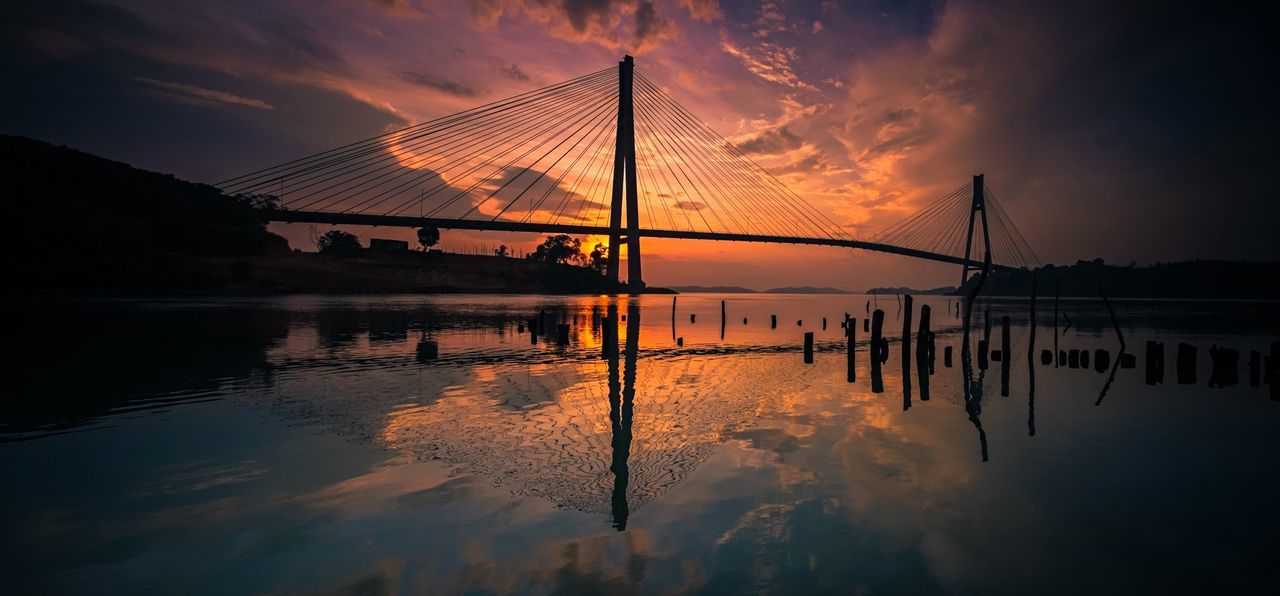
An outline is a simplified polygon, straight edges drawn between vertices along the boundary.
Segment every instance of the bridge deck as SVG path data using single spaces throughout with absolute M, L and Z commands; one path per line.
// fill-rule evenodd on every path
M 609 227 L 566 224 L 528 223 L 497 220 L 470 220 L 305 211 L 274 210 L 266 212 L 268 221 L 291 223 L 314 223 L 418 228 L 431 227 L 446 229 L 588 235 L 610 235 Z M 811 245 L 844 247 L 881 252 L 958 265 L 964 265 L 964 258 L 879 243 L 837 238 L 821 238 L 647 229 L 639 229 L 640 237 Z M 1018 268 L 994 264 L 992 269 L 1013 270 Z

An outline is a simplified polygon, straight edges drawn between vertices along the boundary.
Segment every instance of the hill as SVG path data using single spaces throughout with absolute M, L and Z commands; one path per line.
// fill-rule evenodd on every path
M 218 188 L 136 168 L 79 151 L 22 137 L 0 135 L 0 173 L 7 185 L 6 199 L 0 203 L 0 213 L 9 231 L 2 239 L 8 254 L 17 256 L 10 266 L 6 291 L 16 294 L 71 294 L 86 295 L 299 292 L 470 292 L 589 293 L 608 292 L 612 287 L 604 277 L 586 268 L 499 257 L 362 251 L 343 256 L 290 251 L 286 240 L 267 231 L 254 200 L 225 196 Z
M 1058 287 L 1063 297 L 1097 297 L 1100 285 L 1110 297 L 1151 298 L 1276 299 L 1280 299 L 1280 262 L 1254 262 L 1211 260 L 1156 264 L 1148 266 L 1121 266 L 1105 264 L 1102 259 L 1080 261 L 1070 266 L 1048 265 L 1035 270 L 1040 295 L 1052 295 Z M 1024 296 L 1030 294 L 1033 271 L 994 271 L 983 292 L 988 295 Z M 973 282 L 972 278 L 961 290 L 967 290 Z

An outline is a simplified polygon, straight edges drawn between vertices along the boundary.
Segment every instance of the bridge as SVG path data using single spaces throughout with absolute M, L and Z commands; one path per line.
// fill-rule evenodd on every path
M 250 173 L 217 184 L 226 194 L 257 199 L 269 221 L 607 236 L 608 244 L 607 276 L 620 283 L 622 252 L 626 253 L 628 289 L 642 290 L 641 238 L 660 238 L 830 246 L 876 251 L 962 266 L 962 283 L 983 262 L 995 269 L 1015 269 L 1038 264 L 1038 258 L 996 199 L 981 174 L 902 221 L 863 241 L 798 195 L 636 70 L 629 55 L 617 66 Z

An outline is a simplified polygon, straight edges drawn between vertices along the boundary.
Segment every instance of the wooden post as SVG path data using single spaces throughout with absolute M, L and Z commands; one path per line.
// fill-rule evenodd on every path
M 929 381 L 928 377 L 931 371 L 930 355 L 931 349 L 931 338 L 932 334 L 929 330 L 931 313 L 931 307 L 927 304 L 923 304 L 920 310 L 920 320 L 916 343 L 916 359 L 917 375 L 921 401 L 929 401 Z
M 1052 351 L 1048 349 L 1042 349 L 1041 352 L 1041 364 L 1046 366 L 1054 362 L 1054 357 Z
M 1249 380 L 1251 388 L 1255 388 L 1260 387 L 1262 375 L 1262 361 L 1261 352 L 1256 350 L 1251 350 L 1249 361 Z
M 777 325 L 777 316 L 778 315 L 775 314 L 771 315 L 771 329 L 776 329 Z
M 871 354 L 870 359 L 872 371 L 872 389 L 873 393 L 883 393 L 883 380 L 881 371 L 882 357 L 881 350 L 888 350 L 882 343 L 882 334 L 884 318 L 884 311 L 877 309 L 873 312 L 871 327 Z
M 1055 279 L 1054 319 L 1054 352 L 1057 353 L 1059 352 L 1058 340 L 1059 336 L 1059 310 L 1060 288 L 1060 281 Z M 1060 358 L 1059 361 L 1055 363 L 1055 368 L 1057 368 L 1061 365 Z
M 1096 372 L 1101 373 L 1107 372 L 1110 367 L 1110 353 L 1104 349 L 1099 348 L 1094 351 L 1094 367 Z
M 677 340 L 677 346 L 683 347 L 684 343 L 683 337 L 678 337 Z
M 1087 369 L 1089 366 L 1089 357 L 1090 351 L 1087 349 L 1082 349 L 1080 352 L 1080 364 L 1081 368 Z
M 917 343 L 916 352 L 927 355 L 929 349 L 929 345 L 931 317 L 931 307 L 926 304 L 921 306 L 920 313 L 920 319 L 917 337 Z
M 952 362 L 953 346 L 948 345 L 944 347 L 944 367 L 948 368 L 952 368 Z
M 913 308 L 913 297 L 908 294 L 904 296 L 905 308 L 905 316 L 903 316 L 902 343 L 902 357 L 905 362 L 909 363 L 912 352 L 911 347 L 912 343 L 911 338 L 911 327 Z
M 1070 349 L 1068 353 L 1068 367 L 1074 369 L 1079 368 L 1080 364 L 1080 349 Z
M 826 330 L 827 328 L 827 319 L 824 315 L 821 320 L 821 326 L 822 330 Z
M 846 318 L 847 356 L 847 382 L 854 382 L 856 379 L 856 350 L 855 346 L 856 338 L 856 327 L 853 319 Z
M 721 303 L 721 340 L 725 339 L 724 338 L 725 330 L 727 319 L 726 301 L 722 300 Z
M 1012 359 L 1011 352 L 1010 317 L 1006 315 L 1001 317 L 1001 351 L 1002 355 L 1001 362 L 1001 396 L 1009 396 L 1009 382 L 1011 363 Z
M 991 315 L 989 307 L 984 310 L 984 322 L 983 341 L 989 345 L 990 341 L 991 319 Z
M 673 296 L 672 302 L 671 319 L 671 328 L 673 340 L 676 336 L 676 318 L 677 296 Z
M 979 340 L 977 345 L 978 357 L 978 368 L 985 371 L 988 367 L 989 341 L 984 339 L 985 340 Z
M 1280 376 L 1280 342 L 1274 342 L 1271 344 L 1270 357 L 1270 363 L 1267 374 L 1269 386 L 1270 399 L 1280 402 L 1280 379 L 1276 378 Z
M 1220 388 L 1233 386 L 1238 383 L 1239 351 L 1235 349 L 1219 347 L 1215 345 L 1209 349 L 1212 367 L 1209 383 L 1209 387 L 1215 387 Z
M 691 312 L 690 317 L 690 323 L 692 324 L 696 323 L 696 314 Z
M 1145 381 L 1147 385 L 1151 385 L 1162 384 L 1164 379 L 1165 360 L 1164 353 L 1164 344 L 1153 340 L 1146 341 L 1145 366 Z
M 570 325 L 566 324 L 558 324 L 558 343 L 562 345 L 568 345 L 570 338 Z
M 814 332 L 804 332 L 804 364 L 813 364 Z
M 1186 343 L 1179 343 L 1176 363 L 1177 367 L 1177 380 L 1178 384 L 1194 384 L 1196 381 L 1197 365 L 1197 347 Z

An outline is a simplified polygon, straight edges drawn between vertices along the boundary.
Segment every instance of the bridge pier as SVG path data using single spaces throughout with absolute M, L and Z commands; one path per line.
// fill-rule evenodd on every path
M 644 287 L 641 264 L 640 233 L 634 123 L 633 92 L 634 60 L 628 54 L 619 64 L 619 97 L 610 217 L 610 240 L 607 272 L 610 280 L 615 284 L 619 283 L 620 261 L 620 249 L 624 241 L 627 247 L 628 291 L 637 292 Z M 625 210 L 626 217 L 624 238 L 622 215 Z

